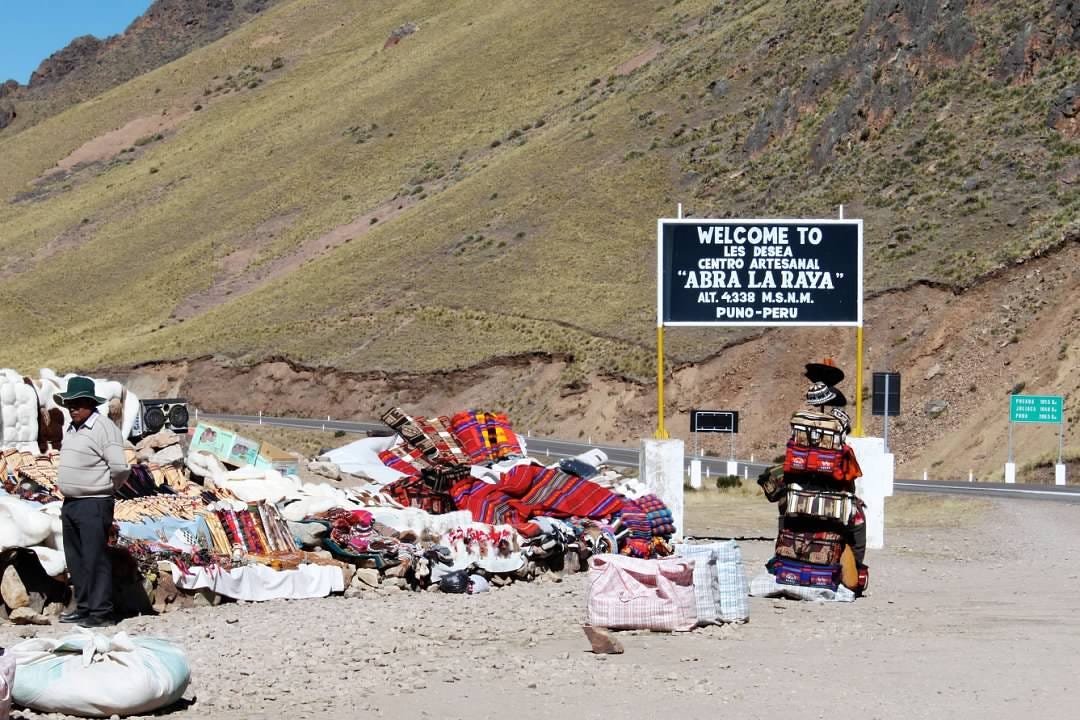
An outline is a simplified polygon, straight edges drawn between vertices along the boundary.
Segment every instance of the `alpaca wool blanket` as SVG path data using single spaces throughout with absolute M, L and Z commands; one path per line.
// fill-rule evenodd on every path
M 505 414 L 493 413 L 471 410 L 455 414 L 450 420 L 449 429 L 464 451 L 470 463 L 479 464 L 505 459 L 512 456 L 524 456 L 525 452 L 523 445 L 511 426 L 508 418 Z
M 471 477 L 456 484 L 450 492 L 458 508 L 469 510 L 478 523 L 519 525 L 537 517 L 605 519 L 619 512 L 623 506 L 623 499 L 599 485 L 566 473 L 558 468 L 548 468 L 532 465 L 521 465 L 513 468 L 502 476 L 499 482 L 493 485 Z

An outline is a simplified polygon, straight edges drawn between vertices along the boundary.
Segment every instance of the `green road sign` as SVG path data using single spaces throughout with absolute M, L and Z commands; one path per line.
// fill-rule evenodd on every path
M 1011 395 L 1010 400 L 1010 421 L 1017 423 L 1044 423 L 1061 424 L 1063 420 L 1063 396 Z

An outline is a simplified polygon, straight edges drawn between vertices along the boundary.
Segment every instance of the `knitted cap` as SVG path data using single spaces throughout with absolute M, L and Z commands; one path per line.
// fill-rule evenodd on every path
M 806 401 L 809 405 L 814 406 L 824 405 L 836 397 L 835 391 L 824 383 L 820 382 L 816 382 L 806 391 Z

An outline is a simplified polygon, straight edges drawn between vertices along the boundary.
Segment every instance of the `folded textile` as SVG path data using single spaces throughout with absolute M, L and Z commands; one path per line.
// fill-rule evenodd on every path
M 434 491 L 420 476 L 407 477 L 389 484 L 384 488 L 384 492 L 404 506 L 418 508 L 433 514 L 442 514 L 456 509 L 453 499 L 449 494 Z
M 426 460 L 419 449 L 403 444 L 397 445 L 378 453 L 378 457 L 387 467 L 410 476 L 418 476 L 422 470 L 431 467 L 430 463 Z
M 476 464 L 525 455 L 523 444 L 511 427 L 508 417 L 504 414 L 471 410 L 455 414 L 450 420 L 450 431 L 457 440 L 470 462 Z

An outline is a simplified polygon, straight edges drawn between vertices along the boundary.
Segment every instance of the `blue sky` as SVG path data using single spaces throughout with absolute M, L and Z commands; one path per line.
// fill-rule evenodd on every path
M 65 46 L 75 37 L 89 34 L 102 38 L 121 32 L 150 6 L 152 0 L 1 0 L 3 22 L 0 26 L 0 82 L 12 78 L 24 84 L 43 59 Z

